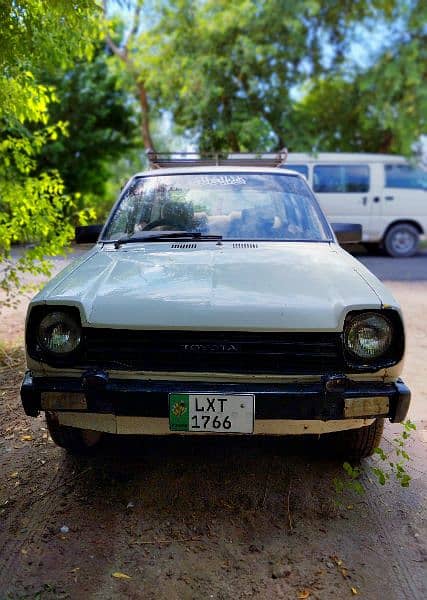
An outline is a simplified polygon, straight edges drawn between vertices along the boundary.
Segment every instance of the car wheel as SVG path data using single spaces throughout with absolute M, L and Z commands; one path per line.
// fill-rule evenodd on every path
M 391 227 L 387 233 L 384 240 L 384 246 L 388 254 L 393 257 L 409 257 L 414 255 L 417 251 L 419 240 L 419 231 L 412 225 L 404 223 L 398 224 Z
M 65 449 L 69 452 L 79 454 L 86 453 L 93 449 L 98 444 L 102 437 L 102 433 L 97 431 L 66 426 L 59 424 L 56 413 L 46 412 L 46 422 L 49 433 L 55 444 Z
M 328 448 L 334 455 L 344 456 L 348 459 L 357 460 L 371 456 L 376 448 L 379 447 L 384 427 L 384 418 L 378 418 L 370 425 L 355 429 L 347 430 L 324 435 Z

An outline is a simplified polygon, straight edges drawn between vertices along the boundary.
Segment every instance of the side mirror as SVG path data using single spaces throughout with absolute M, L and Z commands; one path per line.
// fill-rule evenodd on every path
M 360 224 L 342 223 L 332 223 L 331 225 L 337 239 L 340 244 L 356 244 L 361 242 L 362 238 L 362 227 Z
M 83 244 L 96 243 L 103 228 L 103 225 L 97 224 L 98 225 L 81 226 L 75 227 L 75 240 L 77 244 Z

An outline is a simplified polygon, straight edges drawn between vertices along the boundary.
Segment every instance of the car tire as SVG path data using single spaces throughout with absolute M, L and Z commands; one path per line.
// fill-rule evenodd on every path
M 384 427 L 384 418 L 378 418 L 370 425 L 355 429 L 351 429 L 325 435 L 329 450 L 335 455 L 342 456 L 350 460 L 359 460 L 371 456 L 376 448 L 379 447 Z
M 81 454 L 88 453 L 93 450 L 100 441 L 102 437 L 102 433 L 97 431 L 66 426 L 59 424 L 58 419 L 56 414 L 51 412 L 46 412 L 46 422 L 49 433 L 55 444 L 65 449 L 69 452 L 75 454 Z
M 418 230 L 412 225 L 408 223 L 398 223 L 390 228 L 386 234 L 384 240 L 384 246 L 388 255 L 397 258 L 401 257 L 401 258 L 413 256 L 417 252 L 420 236 Z

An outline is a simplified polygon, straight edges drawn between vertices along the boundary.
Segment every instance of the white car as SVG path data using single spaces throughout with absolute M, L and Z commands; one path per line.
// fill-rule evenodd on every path
M 356 458 L 370 455 L 379 443 L 385 417 L 396 423 L 406 418 L 411 393 L 400 379 L 404 350 L 404 329 L 399 304 L 375 276 L 340 247 L 306 180 L 297 173 L 276 168 L 227 165 L 157 169 L 135 175 L 124 188 L 93 248 L 52 279 L 30 304 L 26 324 L 27 371 L 20 391 L 26 415 L 36 416 L 44 410 L 52 440 L 71 451 L 81 451 L 96 444 L 104 432 L 116 434 L 279 434 L 325 434 L 336 442 L 336 449 Z M 360 226 L 336 227 L 347 240 L 360 236 Z M 94 227 L 79 230 L 80 241 L 87 241 L 99 231 Z
M 362 224 L 362 241 L 371 251 L 381 247 L 392 257 L 411 257 L 417 252 L 420 239 L 425 238 L 427 233 L 427 171 L 410 163 L 402 156 L 379 154 L 347 153 L 319 153 L 315 155 L 294 153 L 287 156 L 286 168 L 297 170 L 304 175 L 313 189 L 322 208 L 330 220 Z

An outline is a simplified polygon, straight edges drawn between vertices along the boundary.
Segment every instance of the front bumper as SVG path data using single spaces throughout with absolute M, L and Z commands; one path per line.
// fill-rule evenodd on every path
M 105 373 L 103 377 L 84 376 L 80 378 L 56 377 L 35 377 L 27 370 L 21 388 L 21 398 L 26 415 L 37 416 L 41 410 L 52 410 L 60 413 L 99 414 L 125 417 L 168 418 L 168 393 L 242 394 L 249 393 L 255 394 L 255 421 L 271 420 L 310 420 L 331 421 L 382 417 L 389 418 L 391 422 L 402 422 L 406 417 L 410 402 L 410 390 L 400 379 L 392 383 L 353 381 L 341 375 L 325 376 L 321 381 L 294 383 L 212 383 L 111 379 Z

